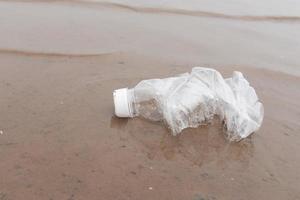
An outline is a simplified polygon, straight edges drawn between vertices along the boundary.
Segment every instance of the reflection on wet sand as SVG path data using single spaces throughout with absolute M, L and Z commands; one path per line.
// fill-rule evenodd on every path
M 112 116 L 110 122 L 110 126 L 111 128 L 124 129 L 122 128 L 126 127 L 127 124 L 129 119 L 127 118 L 119 118 L 115 116 Z
M 126 140 L 134 140 L 143 145 L 147 150 L 147 155 L 149 159 L 155 159 L 161 157 L 167 160 L 175 160 L 181 157 L 183 157 L 191 162 L 192 164 L 200 167 L 211 162 L 217 163 L 221 166 L 224 167 L 232 162 L 240 162 L 245 168 L 253 153 L 254 145 L 250 138 L 241 141 L 237 143 L 231 143 L 225 138 L 222 124 L 218 119 L 214 120 L 211 124 L 194 128 L 185 129 L 179 136 L 173 136 L 168 129 L 160 126 L 164 126 L 160 123 L 157 123 L 142 119 L 136 119 L 118 118 L 112 115 L 111 120 L 111 128 L 119 129 L 120 137 L 124 138 L 125 134 L 127 136 Z

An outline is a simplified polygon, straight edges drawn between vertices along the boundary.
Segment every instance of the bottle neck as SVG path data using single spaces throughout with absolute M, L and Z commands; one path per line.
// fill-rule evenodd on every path
M 134 89 L 132 88 L 130 89 L 128 89 L 127 94 L 128 101 L 128 105 L 130 113 L 131 116 L 129 117 L 135 117 L 137 115 L 135 105 L 136 107 L 135 102 Z

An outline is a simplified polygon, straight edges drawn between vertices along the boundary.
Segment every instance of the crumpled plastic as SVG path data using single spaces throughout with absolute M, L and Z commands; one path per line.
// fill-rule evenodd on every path
M 137 90 L 143 88 L 144 92 L 146 87 L 148 88 L 146 96 L 154 98 L 159 110 L 161 116 L 158 120 L 164 121 L 171 130 L 173 135 L 177 135 L 184 129 L 190 127 L 197 127 L 201 125 L 209 123 L 216 115 L 223 121 L 224 129 L 229 140 L 236 141 L 243 139 L 259 129 L 262 123 L 264 114 L 263 104 L 259 101 L 256 93 L 254 89 L 244 77 L 242 73 L 234 71 L 231 78 L 224 79 L 218 71 L 210 68 L 194 67 L 191 72 L 179 75 L 175 77 L 160 79 L 152 79 L 142 81 L 135 87 Z M 151 119 L 155 121 L 156 119 Z

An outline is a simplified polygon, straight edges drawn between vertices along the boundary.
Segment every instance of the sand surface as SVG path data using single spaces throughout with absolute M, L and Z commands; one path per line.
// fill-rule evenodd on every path
M 234 200 L 251 200 L 255 199 L 292 200 L 300 199 L 300 121 L 300 80 L 299 37 L 300 23 L 296 20 L 277 20 L 266 18 L 245 19 L 241 18 L 222 18 L 133 10 L 113 5 L 72 1 L 40 3 L 36 1 L 20 2 L 0 1 L 0 181 L 0 200 L 30 199 L 49 200 L 149 199 Z M 112 91 L 117 88 L 134 86 L 139 80 L 156 77 L 165 77 L 188 71 L 196 65 L 217 68 L 226 78 L 235 70 L 240 70 L 255 88 L 265 107 L 265 118 L 260 130 L 239 143 L 230 143 L 224 139 L 221 126 L 217 120 L 210 126 L 186 130 L 177 137 L 173 137 L 163 125 L 139 119 L 117 119 L 113 114 Z

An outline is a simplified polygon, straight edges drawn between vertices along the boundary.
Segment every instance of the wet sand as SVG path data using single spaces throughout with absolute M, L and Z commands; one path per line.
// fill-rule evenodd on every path
M 181 16 L 158 16 L 151 14 L 108 9 L 90 6 L 91 12 L 102 11 L 96 20 L 88 23 L 85 18 L 77 23 L 79 13 L 70 11 L 65 17 L 74 17 L 75 21 L 66 18 L 55 27 L 52 23 L 44 30 L 39 29 L 40 33 L 50 32 L 46 36 L 37 32 L 9 22 L 20 22 L 22 17 L 6 18 L 6 29 L 1 29 L 0 78 L 0 128 L 1 132 L 0 139 L 0 200 L 25 199 L 92 199 L 189 199 L 194 200 L 251 199 L 300 199 L 300 157 L 298 153 L 300 145 L 300 115 L 299 90 L 300 80 L 298 74 L 299 61 L 296 56 L 299 46 L 288 46 L 294 41 L 296 45 L 299 39 L 293 37 L 299 28 L 299 24 L 293 24 L 294 29 L 287 33 L 267 34 L 269 30 L 262 29 L 266 22 L 251 22 Z M 188 71 L 195 65 L 214 67 L 228 77 L 233 70 L 240 70 L 255 88 L 265 107 L 265 118 L 260 130 L 239 143 L 229 143 L 224 137 L 221 126 L 217 120 L 211 125 L 185 131 L 177 137 L 173 137 L 163 125 L 139 119 L 117 119 L 113 114 L 112 91 L 117 88 L 134 86 L 139 80 L 156 77 L 165 77 Z M 176 27 L 177 20 L 190 21 L 190 25 L 183 26 L 203 25 L 194 29 L 194 33 L 186 35 L 182 30 Z M 213 32 L 215 25 L 222 25 L 217 28 L 223 34 L 219 41 L 206 41 Z M 267 22 L 268 27 L 278 31 L 285 26 L 291 27 L 291 24 Z M 28 27 L 42 27 L 39 21 L 32 16 L 23 17 L 29 21 Z M 84 31 L 87 35 L 83 36 L 79 25 L 88 26 L 94 24 L 96 31 Z M 96 27 L 98 19 L 107 20 L 107 26 Z M 8 30 L 16 30 L 11 35 L 11 43 L 3 41 L 9 39 Z M 256 48 L 250 43 L 262 42 L 262 48 Z M 284 61 L 276 56 L 280 54 L 291 59 Z M 114 12 L 118 12 L 124 19 L 114 18 Z M 59 24 L 75 28 L 68 31 Z M 54 23 L 46 12 L 45 20 Z M 235 38 L 237 38 L 235 45 L 228 46 Z M 30 41 L 30 33 L 37 36 Z M 230 40 L 221 42 L 227 35 Z M 56 3 L 44 7 L 58 6 Z M 237 27 L 229 31 L 227 27 Z M 169 36 L 169 32 L 179 30 Z M 9 4 L 0 2 L 0 6 Z M 197 36 L 201 29 L 203 34 Z M 65 15 L 59 11 L 57 15 Z M 71 5 L 65 4 L 64 9 Z

